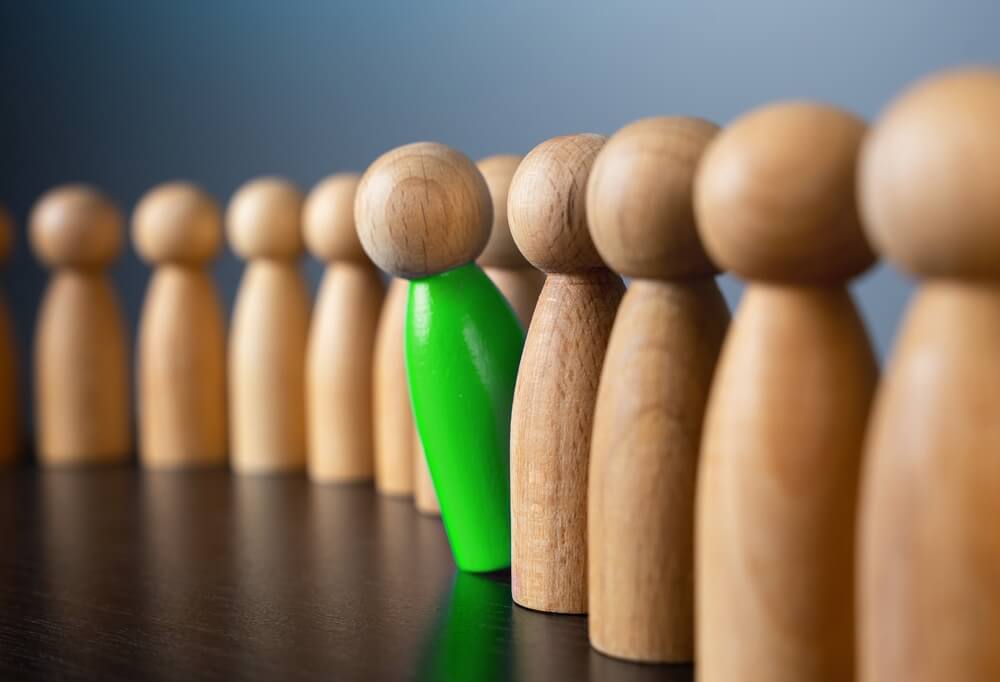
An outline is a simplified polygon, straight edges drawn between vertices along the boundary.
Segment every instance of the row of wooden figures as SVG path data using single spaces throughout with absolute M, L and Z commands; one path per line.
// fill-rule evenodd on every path
M 1000 72 L 969 69 L 931 77 L 900 96 L 873 127 L 832 106 L 801 102 L 767 105 L 722 129 L 700 119 L 674 117 L 639 120 L 611 136 L 574 135 L 546 140 L 521 160 L 501 159 L 475 167 L 455 151 L 425 142 L 393 151 L 392 174 L 376 161 L 363 180 L 337 176 L 316 188 L 303 209 L 305 242 L 332 266 L 322 285 L 307 343 L 308 307 L 294 259 L 300 250 L 298 193 L 280 180 L 255 181 L 236 194 L 226 216 L 233 247 L 250 261 L 237 301 L 230 342 L 231 457 L 236 471 L 272 471 L 309 465 L 324 480 L 369 476 L 387 493 L 412 487 L 412 444 L 383 456 L 387 442 L 412 443 L 399 333 L 377 328 L 379 281 L 367 256 L 387 272 L 417 278 L 479 259 L 510 277 L 531 265 L 546 273 L 523 351 L 511 419 L 510 443 L 513 597 L 522 606 L 559 613 L 588 613 L 592 645 L 610 655 L 647 661 L 696 661 L 702 681 L 1000 680 L 1000 537 L 990 522 L 1000 511 L 1000 353 Z M 93 191 L 70 187 L 46 195 L 32 214 L 32 241 L 41 258 L 57 270 L 38 323 L 38 451 L 43 462 L 122 458 L 128 453 L 123 335 L 111 288 L 100 270 L 118 250 L 118 218 L 108 203 Z M 222 326 L 203 265 L 219 246 L 218 215 L 207 197 L 190 187 L 174 185 L 154 191 L 135 210 L 135 238 L 140 254 L 157 264 L 140 330 L 140 452 L 152 466 L 222 460 L 225 448 Z M 871 266 L 877 253 L 923 280 L 881 383 L 868 337 L 845 284 Z M 749 282 L 733 323 L 713 278 L 725 269 Z M 374 368 L 375 456 L 371 460 L 371 405 L 367 385 L 374 350 L 393 359 Z M 399 285 L 393 282 L 379 325 L 399 329 Z M 533 293 L 510 296 L 530 309 L 538 279 L 530 271 L 515 285 Z M 491 214 L 493 229 L 488 245 L 479 226 Z

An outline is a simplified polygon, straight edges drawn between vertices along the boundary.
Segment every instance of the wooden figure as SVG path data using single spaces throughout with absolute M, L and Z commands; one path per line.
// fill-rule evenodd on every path
M 372 479 L 373 473 L 373 353 L 377 323 L 383 296 L 383 288 L 379 274 L 361 248 L 354 222 L 353 205 L 359 178 L 352 174 L 337 174 L 319 183 L 307 197 L 303 213 L 305 241 L 312 254 L 328 264 L 316 300 L 308 344 L 306 376 L 309 474 L 312 480 L 320 482 L 346 482 Z
M 425 454 L 418 435 L 415 428 L 413 437 L 415 446 L 413 458 L 414 462 L 414 500 L 416 509 L 421 513 L 430 516 L 440 516 L 440 506 L 427 463 Z
M 524 337 L 515 315 L 498 290 L 474 262 L 489 239 L 492 211 L 488 189 L 476 166 L 462 154 L 441 144 L 420 143 L 403 146 L 381 156 L 365 172 L 354 203 L 357 228 L 364 249 L 379 267 L 396 276 L 411 279 L 406 307 L 405 346 L 407 375 L 415 418 L 457 566 L 464 571 L 493 571 L 510 565 L 509 467 L 510 406 Z
M 992 523 L 1000 514 L 1000 414 L 996 395 L 1000 382 L 1000 231 L 1000 199 L 996 182 L 1000 157 L 1000 70 L 949 71 L 919 83 L 896 100 L 880 118 L 863 149 L 859 188 L 866 229 L 876 247 L 895 265 L 924 280 L 909 307 L 876 400 L 867 443 L 860 526 L 859 671 L 862 682 L 1000 680 L 1000 536 Z
M 264 178 L 251 181 L 239 189 L 229 204 L 226 219 L 230 242 L 237 254 L 249 261 L 238 291 L 232 321 L 229 355 L 231 462 L 234 471 L 243 474 L 264 474 L 304 470 L 306 460 L 305 360 L 310 311 L 307 290 L 297 263 L 304 247 L 300 224 L 302 197 L 298 190 L 284 179 Z
M 528 329 L 546 275 L 530 265 L 520 252 L 512 237 L 507 217 L 508 188 L 523 157 L 511 155 L 497 155 L 480 160 L 477 165 L 489 188 L 494 210 L 492 227 L 489 241 L 477 261 L 512 306 L 524 330 Z
M 381 311 L 375 336 L 373 381 L 375 486 L 379 493 L 392 496 L 407 496 L 415 493 L 415 472 L 419 463 L 414 456 L 416 445 L 414 424 L 406 373 L 404 347 L 404 332 L 409 281 L 402 278 L 392 278 Z
M 621 303 L 610 339 L 597 398 L 589 475 L 588 540 L 589 628 L 591 645 L 610 656 L 648 662 L 685 662 L 694 657 L 694 498 L 702 422 L 709 389 L 729 318 L 728 308 L 715 281 L 716 268 L 706 256 L 695 227 L 692 195 L 696 164 L 718 128 L 705 120 L 678 117 L 645 119 L 627 126 L 612 136 L 597 156 L 587 185 L 587 210 L 592 238 L 602 258 L 616 272 L 633 280 Z
M 30 240 L 37 257 L 54 272 L 43 299 L 36 328 L 35 347 L 36 450 L 41 465 L 80 465 L 125 462 L 131 450 L 128 356 L 125 326 L 117 297 L 106 271 L 122 248 L 122 221 L 118 209 L 98 190 L 84 185 L 65 185 L 49 191 L 38 200 L 30 216 Z
M 21 412 L 18 395 L 18 366 L 13 325 L 6 300 L 0 293 L 0 469 L 13 464 L 19 456 L 22 443 L 20 418 Z M 14 247 L 14 221 L 4 207 L 0 206 L 0 263 L 7 262 Z
M 207 270 L 208 263 L 220 252 L 222 238 L 221 217 L 217 203 L 202 190 L 188 183 L 176 182 L 159 185 L 144 196 L 135 210 L 133 224 L 135 249 L 154 269 L 143 306 L 138 337 L 139 457 L 146 468 L 183 468 L 224 465 L 227 445 L 225 363 L 225 326 L 216 288 Z
M 719 266 L 750 280 L 723 347 L 705 417 L 696 512 L 696 638 L 700 681 L 851 681 L 854 673 L 854 591 L 856 502 L 862 441 L 878 371 L 867 334 L 845 283 L 871 266 L 874 258 L 861 230 L 855 202 L 855 166 L 865 126 L 857 117 L 831 107 L 808 103 L 779 103 L 745 115 L 716 137 L 699 165 L 695 195 L 698 227 L 709 255 Z
M 622 279 L 605 268 L 588 232 L 585 193 L 589 171 L 605 139 L 600 135 L 583 134 L 554 138 L 539 145 L 523 159 L 510 185 L 507 214 L 513 238 L 526 259 L 547 275 L 529 330 L 518 376 L 511 428 L 512 592 L 515 603 L 537 610 L 564 613 L 587 612 L 587 480 L 595 404 L 600 374 L 615 314 L 625 289 Z

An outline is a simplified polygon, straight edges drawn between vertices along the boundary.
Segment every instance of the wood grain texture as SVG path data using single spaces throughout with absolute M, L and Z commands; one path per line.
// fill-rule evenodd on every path
M 512 587 L 514 602 L 533 609 L 563 613 L 587 612 L 587 481 L 594 410 L 600 374 L 615 314 L 626 287 L 618 276 L 604 269 L 584 274 L 555 274 L 547 276 L 526 340 L 514 396 L 511 432 Z
M 131 450 L 128 352 L 125 327 L 117 297 L 107 276 L 101 272 L 66 269 L 54 274 L 41 303 L 35 337 L 35 393 L 36 447 L 39 460 L 46 465 L 102 464 L 128 460 Z
M 622 301 L 608 347 L 596 404 L 589 476 L 588 538 L 590 639 L 595 649 L 614 656 L 652 662 L 677 662 L 694 660 L 694 514 L 696 481 L 704 410 L 716 363 L 729 320 L 729 311 L 713 278 L 680 283 L 634 280 Z
M 429 516 L 440 516 L 440 506 L 420 439 L 415 429 L 413 438 L 414 446 L 414 503 L 418 512 Z
M 376 333 L 373 370 L 375 471 L 375 486 L 380 493 L 388 495 L 412 495 L 414 491 L 415 428 L 405 367 L 404 342 L 404 330 L 409 281 L 395 277 L 390 284 L 381 312 Z
M 521 269 L 508 269 L 492 267 L 485 267 L 484 271 L 497 287 L 510 304 L 524 329 L 528 330 L 545 278 L 544 273 L 529 266 Z
M 138 335 L 137 375 L 139 406 L 139 454 L 143 466 L 154 468 L 180 468 L 223 465 L 226 460 L 227 442 L 225 329 L 222 310 L 215 286 L 207 273 L 198 268 L 167 265 L 158 268 L 151 279 L 143 306 Z
M 366 253 L 379 268 L 398 277 L 414 278 L 440 273 L 475 260 L 487 244 L 493 219 L 492 203 L 485 181 L 473 162 L 460 152 L 441 144 L 422 142 L 403 146 L 387 152 L 373 162 L 362 177 L 355 200 L 355 217 L 358 235 Z
M 343 261 L 327 267 L 315 304 L 307 354 L 307 372 L 309 447 L 309 474 L 314 481 L 335 482 L 372 479 L 374 473 L 373 364 L 376 330 L 384 291 L 378 274 L 373 265 Z
M 753 283 L 746 291 L 725 343 L 705 418 L 697 512 L 697 643 L 700 679 L 707 681 L 844 681 L 854 676 L 854 587 L 855 503 L 863 436 L 877 371 L 867 335 L 849 294 L 841 287 L 771 286 Z
M 1000 381 L 1000 360 L 994 347 L 1000 331 L 1000 285 L 991 283 L 932 282 L 924 285 L 909 308 L 877 399 L 867 446 L 868 459 L 861 511 L 860 632 L 861 652 L 860 679 L 871 682 L 906 679 L 916 682 L 1000 679 L 1000 652 L 995 644 L 1000 626 L 1000 538 L 991 522 L 1000 512 L 1000 431 L 996 415 L 996 391 Z
M 306 459 L 305 361 L 309 320 L 309 301 L 303 277 L 294 262 L 259 259 L 248 264 L 239 288 L 233 314 L 229 350 L 229 385 L 231 444 L 231 464 L 236 473 L 261 474 L 305 470 Z

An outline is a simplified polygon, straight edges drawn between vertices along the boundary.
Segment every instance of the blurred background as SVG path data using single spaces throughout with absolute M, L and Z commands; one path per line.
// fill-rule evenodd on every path
M 914 0 L 807 2 L 524 1 L 486 2 L 293 2 L 176 0 L 160 3 L 113 0 L 3 2 L 0 14 L 0 198 L 18 220 L 17 251 L 0 278 L 11 305 L 23 360 L 22 385 L 30 388 L 31 337 L 46 275 L 28 248 L 23 227 L 32 202 L 52 185 L 75 181 L 94 183 L 113 197 L 128 217 L 140 195 L 160 181 L 190 179 L 214 194 L 223 205 L 240 184 L 260 174 L 284 174 L 306 190 L 332 171 L 361 170 L 382 151 L 410 141 L 433 140 L 453 145 L 475 159 L 495 153 L 524 153 L 549 136 L 580 131 L 610 133 L 638 117 L 668 114 L 699 115 L 723 124 L 758 105 L 785 98 L 814 98 L 837 104 L 869 119 L 912 80 L 949 65 L 1000 62 L 1000 3 Z M 880 357 L 888 350 L 912 285 L 902 276 L 881 265 L 854 285 Z M 130 246 L 112 272 L 133 334 L 149 272 Z M 230 311 L 242 265 L 228 249 L 214 268 L 226 307 Z M 740 298 L 740 283 L 724 276 L 723 287 L 731 306 Z M 315 289 L 321 266 L 308 257 L 302 263 Z

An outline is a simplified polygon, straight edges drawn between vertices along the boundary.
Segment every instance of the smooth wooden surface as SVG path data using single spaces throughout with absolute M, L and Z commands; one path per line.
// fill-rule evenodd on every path
M 866 230 L 888 260 L 921 278 L 921 286 L 909 306 L 877 396 L 868 438 L 860 523 L 860 678 L 863 682 L 973 680 L 1000 679 L 1000 651 L 995 642 L 1000 627 L 1000 541 L 994 521 L 1000 514 L 1000 426 L 997 410 L 1000 362 L 995 346 L 1000 332 L 1000 205 L 995 187 L 1000 149 L 1000 71 L 978 68 L 937 74 L 905 91 L 880 117 L 863 151 L 860 186 Z
M 225 464 L 227 451 L 226 334 L 222 309 L 215 286 L 208 273 L 196 268 L 167 265 L 159 267 L 152 277 L 147 291 L 138 333 L 137 383 L 138 387 L 139 456 L 144 466 L 160 468 L 216 466 Z
M 224 464 L 227 450 L 225 323 L 216 287 L 208 272 L 209 262 L 218 255 L 222 239 L 221 215 L 217 204 L 208 194 L 191 184 L 176 182 L 153 187 L 140 201 L 133 215 L 133 238 L 137 251 L 154 271 L 146 291 L 138 330 L 136 375 L 138 399 L 139 456 L 143 466 L 161 468 L 212 466 Z
M 130 428 L 131 406 L 129 384 L 130 367 L 125 327 L 117 296 L 108 277 L 102 272 L 64 270 L 53 275 L 41 304 L 35 336 L 35 395 L 36 451 L 41 462 L 51 465 L 98 464 L 125 461 L 132 449 Z
M 7 679 L 126 680 L 430 680 L 451 679 L 548 681 L 561 680 L 682 682 L 692 680 L 694 672 L 687 666 L 643 666 L 613 661 L 589 649 L 585 618 L 547 615 L 512 606 L 507 576 L 457 579 L 440 521 L 416 514 L 410 502 L 377 496 L 368 485 L 310 486 L 304 477 L 233 477 L 224 471 L 148 472 L 118 469 L 37 472 L 23 469 L 0 476 L 0 643 L 0 675 Z
M 708 682 L 738 680 L 769 682 L 807 680 L 837 682 L 854 679 L 855 552 L 856 502 L 862 442 L 877 369 L 864 327 L 849 294 L 843 288 L 752 285 L 746 290 L 727 337 L 711 391 L 705 420 L 697 510 L 697 645 L 699 678 Z
M 820 103 L 786 102 L 769 105 L 741 117 L 714 138 L 701 161 L 695 184 L 697 227 L 712 260 L 750 280 L 729 331 L 711 390 L 704 425 L 696 514 L 696 641 L 699 676 L 703 682 L 801 682 L 840 682 L 853 679 L 856 668 L 855 595 L 857 503 L 863 440 L 878 371 L 868 336 L 847 287 L 848 280 L 871 265 L 875 257 L 862 232 L 855 199 L 856 165 L 866 126 L 854 115 Z
M 868 460 L 862 506 L 860 579 L 861 679 L 870 682 L 905 679 L 920 682 L 1000 679 L 1000 652 L 995 644 L 1000 626 L 1000 540 L 991 521 L 1000 515 L 1000 436 L 996 416 L 996 391 L 1000 381 L 1000 359 L 994 349 L 1000 330 L 1000 287 L 995 283 L 941 282 L 925 283 L 909 308 L 877 399 L 866 452 Z
M 694 508 L 703 415 L 715 367 L 729 319 L 729 311 L 713 278 L 682 282 L 634 281 L 622 300 L 608 346 L 596 405 L 589 477 L 588 538 L 590 638 L 593 645 L 604 653 L 633 660 L 678 662 L 694 660 Z
M 422 142 L 406 145 L 387 152 L 373 162 L 362 177 L 356 196 L 355 213 L 358 235 L 366 253 L 379 268 L 395 276 L 411 278 L 440 273 L 473 261 L 480 255 L 489 238 L 493 215 L 489 191 L 481 174 L 472 161 L 459 151 L 437 143 Z
M 343 261 L 328 267 L 315 302 L 310 332 L 306 371 L 309 441 L 308 459 L 310 476 L 316 481 L 337 482 L 371 479 L 374 473 L 373 368 L 375 333 L 382 301 L 382 283 L 373 265 Z
M 375 339 L 373 392 L 374 396 L 375 482 L 378 492 L 389 495 L 410 495 L 414 493 L 415 451 L 415 429 L 406 374 L 404 348 L 404 329 L 409 281 L 395 277 L 391 282 L 381 312 Z
M 122 238 L 121 217 L 116 207 L 96 189 L 82 185 L 67 185 L 50 190 L 37 201 L 30 216 L 30 240 L 34 253 L 52 272 L 38 312 L 34 339 L 35 427 L 35 446 L 40 462 L 53 465 L 106 463 L 126 460 L 131 450 L 131 407 L 127 335 L 117 295 L 106 272 L 121 250 Z
M 231 320 L 228 363 L 231 467 L 240 474 L 266 474 L 303 470 L 306 466 L 307 447 L 305 365 L 311 309 L 307 289 L 297 261 L 304 249 L 301 219 L 303 197 L 296 187 L 283 179 L 270 177 L 250 180 L 237 191 L 229 203 L 226 214 L 227 230 L 232 247 L 247 263 L 237 293 Z
M 413 460 L 414 464 L 414 503 L 416 508 L 420 513 L 432 516 L 440 516 L 440 506 L 423 449 L 414 425 L 414 434 L 413 438 L 414 448 Z
M 656 662 L 692 661 L 694 654 L 694 506 L 702 422 L 710 385 L 730 315 L 713 277 L 716 269 L 706 255 L 695 226 L 692 191 L 698 159 L 718 128 L 705 120 L 680 117 L 662 117 L 639 120 L 616 132 L 600 150 L 587 183 L 588 228 L 600 255 L 617 273 L 635 277 L 616 316 L 603 368 L 595 412 L 588 487 L 588 582 L 591 642 L 599 651 L 626 659 Z
M 295 263 L 260 259 L 249 263 L 243 276 L 234 309 L 231 326 L 229 357 L 229 390 L 231 445 L 231 465 L 238 473 L 261 474 L 303 470 L 306 465 L 306 448 L 305 361 L 310 313 L 308 295 L 302 275 Z
M 514 602 L 538 610 L 562 613 L 587 613 L 587 484 L 594 410 L 600 374 L 615 314 L 626 287 L 618 276 L 608 270 L 576 275 L 550 274 L 546 279 L 525 344 L 514 397 L 511 426 L 511 464 L 512 572 Z
M 308 449 L 308 468 L 311 479 L 321 482 L 344 482 L 370 479 L 374 476 L 373 363 L 376 332 L 383 298 L 383 287 L 378 272 L 364 253 L 358 238 L 353 215 L 353 205 L 359 178 L 352 174 L 337 174 L 322 181 L 309 193 L 303 209 L 304 235 L 306 244 L 313 256 L 326 262 L 327 266 L 313 309 L 308 342 L 306 370 Z
M 501 292 L 510 304 L 523 328 L 528 330 L 542 288 L 545 281 L 545 273 L 528 266 L 517 269 L 509 269 L 493 267 L 483 267 L 484 271 Z

